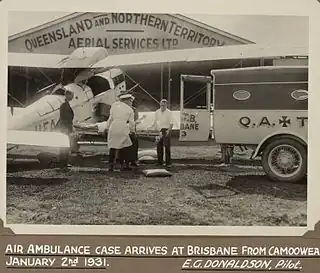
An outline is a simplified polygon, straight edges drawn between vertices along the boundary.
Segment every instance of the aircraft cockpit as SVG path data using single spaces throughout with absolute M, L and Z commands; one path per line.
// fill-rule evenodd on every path
M 59 95 L 63 96 L 65 95 L 65 91 L 66 91 L 65 87 L 60 84 L 61 85 L 56 85 L 54 89 L 52 90 L 51 95 Z

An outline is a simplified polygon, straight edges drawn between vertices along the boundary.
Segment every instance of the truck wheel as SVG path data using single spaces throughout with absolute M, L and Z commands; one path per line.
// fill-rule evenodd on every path
M 267 145 L 263 151 L 262 156 L 262 166 L 264 170 L 271 180 L 275 181 L 292 182 L 297 182 L 302 180 L 306 176 L 307 170 L 307 151 L 305 147 L 297 141 L 289 138 L 280 138 L 273 141 Z

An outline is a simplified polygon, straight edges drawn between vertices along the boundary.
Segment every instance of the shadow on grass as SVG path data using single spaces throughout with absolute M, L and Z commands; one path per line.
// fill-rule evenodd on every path
M 42 170 L 45 168 L 38 162 L 26 162 L 22 163 L 17 163 L 7 164 L 7 173 L 11 173 L 23 171 L 32 170 Z
M 7 180 L 7 184 L 27 185 L 58 185 L 68 181 L 68 179 L 66 178 L 45 178 L 33 177 L 35 178 L 29 177 L 8 177 Z
M 190 187 L 200 194 L 204 197 L 208 199 L 220 198 L 225 197 L 233 196 L 239 194 L 237 193 L 239 192 L 235 191 L 227 186 L 225 186 L 214 184 L 207 184 L 205 185 L 199 186 L 191 185 Z
M 239 193 L 250 194 L 255 194 L 274 197 L 288 200 L 301 201 L 307 201 L 307 183 L 302 183 L 306 181 L 302 181 L 299 183 L 294 183 L 274 182 L 268 179 L 268 177 L 264 175 L 241 175 L 239 176 L 234 176 L 231 180 L 227 182 L 226 186 L 234 191 Z

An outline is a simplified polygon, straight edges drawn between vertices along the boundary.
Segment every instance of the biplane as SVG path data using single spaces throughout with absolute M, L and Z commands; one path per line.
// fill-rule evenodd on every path
M 74 92 L 74 99 L 69 103 L 74 110 L 76 122 L 81 122 L 107 118 L 110 105 L 116 98 L 117 94 L 126 88 L 122 71 L 118 68 L 112 68 L 108 69 L 100 68 L 94 69 L 91 65 L 102 59 L 107 57 L 107 51 L 103 48 L 81 48 L 76 50 L 69 57 L 61 57 L 59 61 L 53 61 L 50 66 L 52 68 L 57 68 L 61 69 L 61 82 L 51 84 L 42 89 L 38 92 L 43 94 L 38 100 L 25 107 L 8 107 L 8 123 L 7 152 L 11 151 L 21 146 L 46 147 L 50 150 L 70 146 L 69 142 L 67 137 L 56 130 L 59 124 L 59 110 L 61 105 L 64 101 L 64 94 L 66 90 Z M 21 59 L 22 63 L 16 63 L 14 58 L 16 54 L 9 56 L 9 65 L 33 67 L 37 67 L 41 66 L 38 62 L 30 61 L 25 62 Z M 67 70 L 71 71 L 72 77 L 64 78 L 64 74 Z M 14 98 L 9 89 L 9 94 Z
M 103 115 L 103 111 L 99 113 L 94 112 L 95 105 L 111 105 L 121 91 L 126 89 L 126 84 L 120 67 L 128 67 L 146 64 L 180 63 L 181 65 L 206 61 L 210 61 L 223 64 L 229 60 L 238 61 L 252 59 L 269 59 L 282 57 L 307 56 L 308 52 L 307 48 L 301 47 L 264 47 L 252 44 L 244 45 L 197 49 L 177 50 L 108 56 L 105 48 L 78 48 L 69 56 L 50 54 L 35 54 L 9 53 L 9 65 L 16 66 L 46 68 L 59 68 L 63 71 L 68 70 L 76 71 L 75 76 L 68 84 L 58 83 L 47 87 L 45 91 L 47 94 L 32 104 L 18 111 L 10 109 L 13 115 L 9 115 L 8 130 L 15 130 L 7 137 L 10 145 L 12 136 L 16 137 L 15 144 L 18 145 L 19 134 L 18 130 L 34 131 L 54 131 L 58 123 L 59 108 L 64 99 L 63 94 L 64 90 L 71 90 L 75 95 L 71 105 L 75 112 L 75 122 L 80 123 L 89 123 L 93 121 L 95 116 Z M 185 135 L 189 129 L 196 129 L 186 127 L 186 117 L 179 113 L 186 112 L 183 95 L 181 95 L 180 110 L 174 112 L 175 125 L 173 129 L 178 132 L 178 138 L 180 142 L 204 142 L 213 137 L 214 126 L 212 110 L 214 111 L 215 102 L 206 98 L 206 104 L 202 110 L 201 106 L 194 110 L 198 115 L 203 112 L 205 128 L 201 127 L 201 133 L 195 132 Z M 140 113 L 141 123 L 136 127 L 140 135 L 145 135 L 153 120 L 153 112 Z M 21 135 L 20 142 L 27 145 L 35 145 L 36 137 L 31 140 Z M 207 75 L 202 83 L 207 87 L 212 86 L 213 75 Z M 113 81 L 115 77 L 124 79 L 115 85 Z M 104 88 L 103 82 L 107 82 L 111 88 Z M 205 88 L 204 93 L 209 89 Z

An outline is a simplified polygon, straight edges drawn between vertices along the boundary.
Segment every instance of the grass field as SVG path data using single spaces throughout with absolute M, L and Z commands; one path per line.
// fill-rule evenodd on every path
M 174 147 L 172 152 L 175 164 L 171 171 L 173 175 L 167 178 L 146 178 L 141 173 L 142 168 L 152 168 L 152 165 L 143 165 L 135 172 L 121 172 L 108 173 L 106 163 L 97 161 L 93 164 L 91 158 L 81 167 L 74 166 L 67 172 L 57 169 L 31 169 L 26 167 L 13 169 L 7 173 L 7 223 L 50 224 L 86 224 L 109 225 L 117 224 L 144 225 L 219 225 L 242 226 L 305 226 L 307 222 L 306 210 L 307 206 L 307 183 L 294 184 L 286 183 L 275 183 L 268 180 L 257 161 L 250 165 L 245 164 L 249 154 L 235 156 L 236 165 L 228 166 L 221 166 L 214 163 L 219 156 L 218 147 Z M 202 164 L 191 164 L 186 160 L 195 160 L 203 159 Z M 103 150 L 98 149 L 95 153 L 103 154 Z M 88 150 L 87 154 L 93 153 Z

